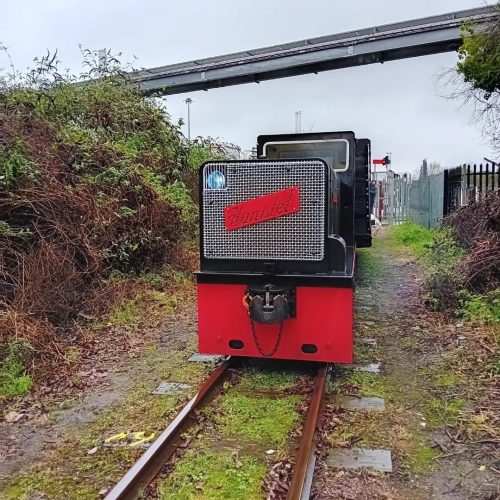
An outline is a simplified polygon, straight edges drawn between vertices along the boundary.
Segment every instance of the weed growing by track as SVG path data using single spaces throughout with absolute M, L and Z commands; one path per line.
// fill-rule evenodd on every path
M 300 417 L 296 410 L 296 406 L 300 400 L 300 396 L 289 396 L 278 398 L 251 397 L 231 391 L 222 400 L 217 414 L 214 419 L 223 435 L 240 439 L 260 442 L 269 448 L 283 447 L 286 443 L 288 435 L 293 428 L 299 423 Z

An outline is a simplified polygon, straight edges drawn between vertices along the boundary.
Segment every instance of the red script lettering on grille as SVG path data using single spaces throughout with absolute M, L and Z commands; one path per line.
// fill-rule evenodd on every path
M 244 227 L 297 212 L 300 210 L 299 187 L 292 187 L 259 197 L 251 199 L 244 202 L 224 207 L 225 226 L 227 231 L 235 230 Z

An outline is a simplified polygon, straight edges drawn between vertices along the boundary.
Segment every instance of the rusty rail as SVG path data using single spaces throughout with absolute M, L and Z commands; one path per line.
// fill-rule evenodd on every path
M 328 375 L 328 365 L 324 364 L 318 370 L 318 374 L 315 383 L 314 391 L 310 401 L 303 428 L 300 446 L 295 459 L 295 464 L 291 483 L 288 491 L 287 500 L 300 500 L 309 498 L 312 481 L 312 476 L 314 473 L 314 443 L 316 428 L 321 409 L 321 405 Z
M 153 443 L 106 496 L 104 500 L 136 499 L 153 480 L 166 462 L 177 448 L 175 443 L 181 430 L 189 418 L 207 396 L 216 387 L 222 376 L 231 365 L 231 360 L 227 359 L 216 368 L 203 383 L 195 396 L 187 403 L 176 417 Z

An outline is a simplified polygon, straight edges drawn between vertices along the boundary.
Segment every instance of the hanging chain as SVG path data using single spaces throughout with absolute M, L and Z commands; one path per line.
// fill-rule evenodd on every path
M 257 337 L 254 320 L 250 315 L 250 321 L 253 338 L 256 346 L 260 354 L 264 357 L 272 357 L 276 352 L 280 344 L 283 332 L 284 321 L 280 321 L 278 336 L 276 343 L 273 349 L 269 352 L 265 352 L 262 347 Z

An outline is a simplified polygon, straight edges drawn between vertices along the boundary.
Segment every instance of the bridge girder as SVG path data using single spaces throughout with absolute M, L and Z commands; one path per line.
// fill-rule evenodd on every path
M 484 7 L 348 32 L 210 58 L 129 73 L 131 79 L 145 95 L 169 95 L 287 77 L 376 63 L 440 53 L 457 50 L 461 42 L 461 27 L 464 21 L 470 20 L 477 24 L 485 24 L 494 20 L 499 14 L 498 7 L 492 5 Z

